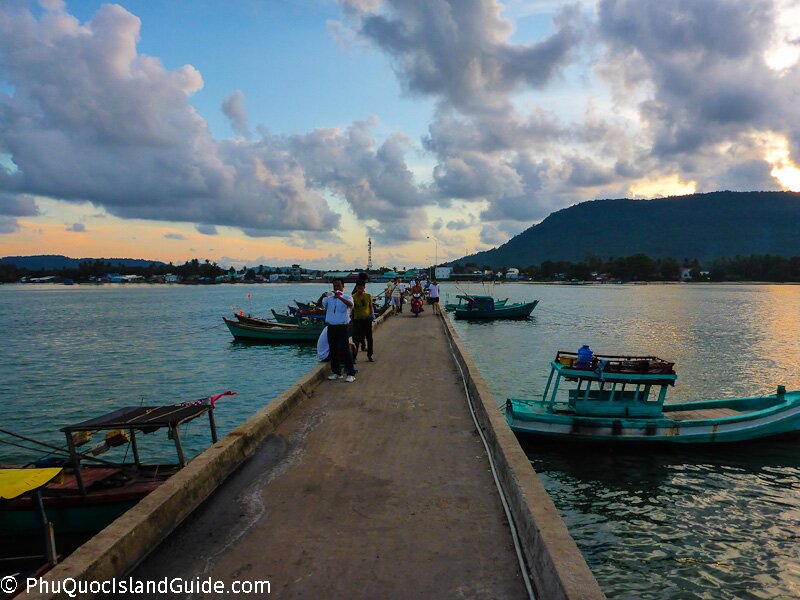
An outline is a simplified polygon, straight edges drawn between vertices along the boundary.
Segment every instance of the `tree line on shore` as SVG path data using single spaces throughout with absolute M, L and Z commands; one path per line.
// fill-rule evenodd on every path
M 600 279 L 631 281 L 679 281 L 687 268 L 692 281 L 732 281 L 800 282 L 800 256 L 788 257 L 769 255 L 756 255 L 719 258 L 702 267 L 697 259 L 653 258 L 640 252 L 626 257 L 603 259 L 595 255 L 589 255 L 583 262 L 562 261 L 544 261 L 538 265 L 518 266 L 520 276 L 538 281 L 569 280 L 590 281 Z M 489 270 L 488 266 L 480 267 L 473 262 L 454 265 L 454 273 L 469 273 L 476 269 Z M 505 273 L 509 267 L 504 266 L 498 271 Z
M 599 279 L 634 281 L 678 281 L 687 268 L 693 281 L 733 281 L 800 282 L 800 256 L 786 257 L 771 255 L 756 255 L 719 258 L 703 268 L 696 259 L 652 258 L 645 254 L 639 253 L 626 257 L 603 259 L 591 254 L 582 262 L 545 261 L 537 265 L 518 267 L 521 277 L 538 281 L 571 280 L 589 281 Z M 0 262 L 0 282 L 17 282 L 24 277 L 37 277 L 54 276 L 79 282 L 94 280 L 113 272 L 143 276 L 147 279 L 172 273 L 185 281 L 200 280 L 212 280 L 231 271 L 209 260 L 192 259 L 181 265 L 152 263 L 147 266 L 128 266 L 100 260 L 81 262 L 78 268 L 48 269 L 33 270 L 17 267 L 14 263 Z M 469 262 L 453 265 L 453 273 L 471 273 L 477 270 L 489 271 L 490 267 Z M 256 269 L 249 269 L 243 279 L 255 279 Z M 504 273 L 509 269 L 505 266 L 498 271 Z M 270 272 L 261 270 L 262 275 Z
M 196 258 L 181 265 L 155 263 L 145 266 L 127 266 L 121 263 L 98 260 L 81 262 L 77 268 L 48 269 L 32 270 L 7 262 L 0 262 L 0 281 L 7 282 L 13 282 L 18 281 L 24 277 L 36 277 L 55 276 L 62 279 L 71 279 L 77 282 L 91 281 L 100 278 L 109 273 L 122 273 L 132 275 L 140 275 L 148 279 L 154 276 L 164 276 L 168 274 L 176 274 L 184 280 L 214 278 L 229 271 L 206 259 L 203 263 Z

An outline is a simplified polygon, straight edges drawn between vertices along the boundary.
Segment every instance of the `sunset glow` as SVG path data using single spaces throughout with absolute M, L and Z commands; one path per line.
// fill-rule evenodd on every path
M 672 175 L 657 179 L 647 180 L 633 184 L 629 189 L 629 194 L 635 198 L 651 198 L 683 195 L 695 193 L 697 186 L 695 181 L 682 181 L 679 175 Z

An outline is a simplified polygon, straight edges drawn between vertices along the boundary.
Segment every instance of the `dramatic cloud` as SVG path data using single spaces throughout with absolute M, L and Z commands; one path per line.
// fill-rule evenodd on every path
M 580 31 L 573 24 L 569 10 L 558 18 L 557 32 L 541 41 L 529 44 L 512 44 L 509 40 L 514 28 L 512 22 L 500 16 L 501 6 L 493 0 L 427 0 L 423 1 L 388 0 L 381 2 L 343 1 L 359 32 L 391 56 L 400 81 L 410 93 L 435 97 L 464 112 L 504 111 L 508 106 L 508 94 L 522 86 L 543 87 L 569 62 L 571 54 L 580 38 Z
M 566 205 L 591 198 L 623 196 L 648 187 L 670 193 L 671 187 L 656 188 L 655 182 L 688 182 L 696 191 L 778 189 L 775 162 L 767 148 L 786 141 L 786 156 L 800 156 L 800 123 L 796 118 L 795 100 L 800 92 L 797 38 L 789 24 L 790 3 L 674 0 L 603 0 L 595 7 L 568 7 L 555 16 L 551 35 L 527 42 L 512 42 L 513 26 L 495 0 L 404 2 L 400 0 L 342 1 L 351 28 L 389 56 L 399 80 L 409 94 L 431 98 L 438 106 L 422 145 L 436 157 L 431 191 L 445 207 L 454 199 L 484 203 L 481 221 L 531 223 Z M 585 84 L 568 102 L 584 102 L 582 116 L 573 109 L 570 117 L 539 104 L 547 91 L 562 82 L 568 67 L 583 74 Z M 483 243 L 497 243 L 507 230 L 494 225 L 483 228 Z M 777 65 L 776 44 L 781 45 L 780 68 L 771 68 L 769 60 Z
M 69 232 L 84 233 L 87 231 L 85 225 L 82 223 L 74 223 L 67 226 L 65 230 Z
M 427 214 L 423 207 L 428 200 L 417 187 L 412 173 L 405 163 L 404 154 L 410 142 L 406 137 L 399 134 L 392 135 L 377 147 L 370 134 L 370 128 L 377 123 L 373 120 L 355 123 L 344 132 L 334 129 L 319 129 L 305 135 L 290 137 L 289 148 L 294 159 L 302 165 L 309 180 L 316 185 L 333 190 L 346 200 L 356 216 L 361 220 L 376 223 L 369 227 L 370 235 L 381 241 L 405 241 L 420 238 L 422 229 L 427 227 Z
M 795 158 L 800 152 L 800 124 L 797 120 L 795 105 L 800 86 L 800 67 L 796 64 L 785 70 L 773 70 L 767 62 L 768 52 L 777 33 L 776 8 L 772 2 L 733 2 L 725 0 L 658 2 L 654 0 L 602 0 L 599 5 L 598 31 L 608 50 L 601 71 L 613 86 L 618 97 L 639 97 L 639 114 L 650 140 L 649 151 L 663 165 L 670 164 L 688 176 L 697 178 L 704 190 L 713 185 L 729 189 L 753 189 L 754 185 L 764 185 L 763 176 L 749 183 L 747 175 L 761 171 L 755 168 L 752 161 L 765 158 L 746 154 L 742 149 L 753 146 L 753 133 L 766 132 L 782 135 L 792 142 Z
M 317 191 L 310 188 L 299 165 L 277 143 L 253 144 L 215 143 L 206 124 L 187 100 L 204 85 L 199 73 L 189 65 L 169 72 L 156 58 L 137 54 L 140 20 L 118 5 L 103 5 L 91 21 L 83 26 L 54 2 L 38 21 L 20 2 L 0 6 L 0 72 L 13 91 L 0 93 L 0 153 L 10 156 L 17 169 L 12 171 L 0 165 L 0 192 L 34 194 L 63 200 L 90 201 L 121 217 L 255 227 L 284 232 L 294 230 L 324 230 L 336 227 L 340 220 Z M 225 105 L 235 124 L 242 124 L 244 99 L 235 93 Z

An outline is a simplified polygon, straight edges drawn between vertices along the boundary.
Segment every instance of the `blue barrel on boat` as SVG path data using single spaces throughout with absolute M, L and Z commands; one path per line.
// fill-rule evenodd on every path
M 583 345 L 578 351 L 577 356 L 577 360 L 576 367 L 591 367 L 593 358 L 593 353 L 591 349 L 588 345 Z

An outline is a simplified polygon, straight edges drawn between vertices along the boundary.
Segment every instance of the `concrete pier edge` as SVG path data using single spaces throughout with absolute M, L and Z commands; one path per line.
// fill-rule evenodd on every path
M 492 394 L 447 315 L 443 313 L 442 318 L 447 335 L 452 343 L 455 357 L 464 373 L 476 416 L 489 445 L 512 516 L 520 537 L 520 541 L 537 597 L 550 599 L 600 599 L 605 597 L 597 582 L 550 497 L 506 422 Z
M 264 439 L 324 380 L 327 373 L 327 363 L 319 363 L 292 386 L 223 438 L 190 461 L 187 466 L 117 519 L 82 545 L 73 553 L 41 578 L 47 581 L 55 582 L 73 579 L 77 581 L 102 582 L 121 577 L 133 569 L 195 510 L 233 473 L 252 455 Z M 57 600 L 70 598 L 62 589 L 59 593 L 29 593 L 26 598 Z M 378 326 L 391 315 L 389 311 L 375 319 L 374 326 Z M 98 594 L 81 594 L 81 598 L 91 598 Z

